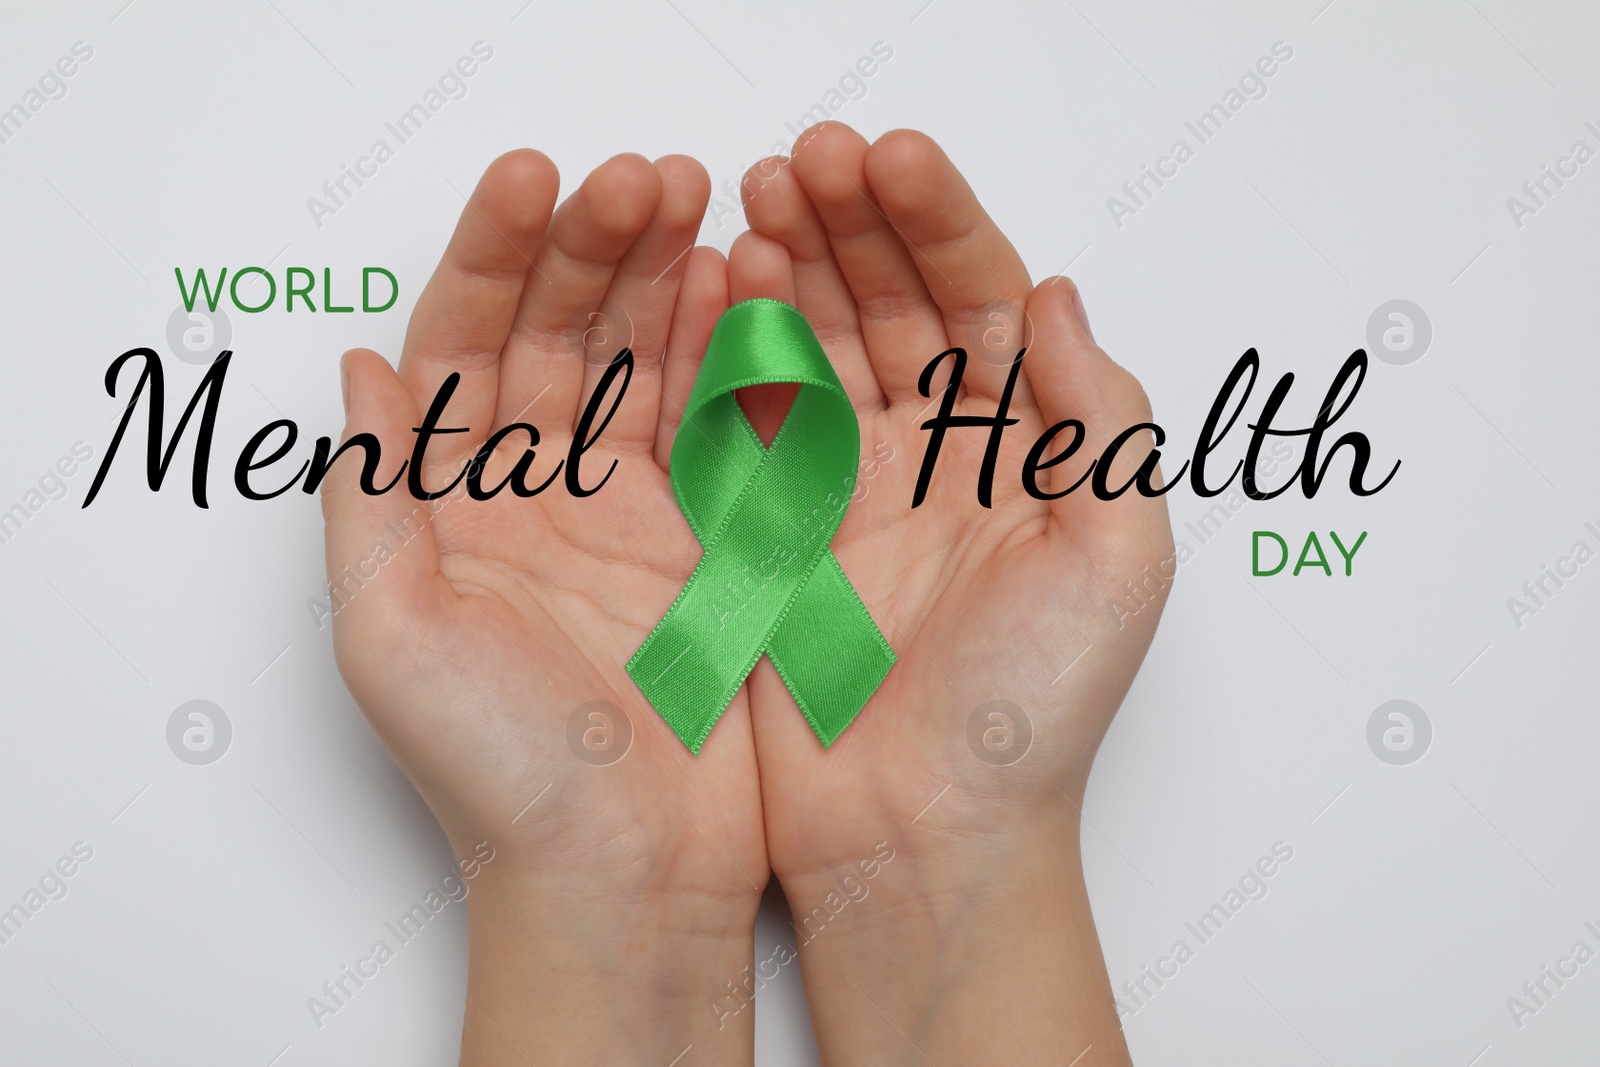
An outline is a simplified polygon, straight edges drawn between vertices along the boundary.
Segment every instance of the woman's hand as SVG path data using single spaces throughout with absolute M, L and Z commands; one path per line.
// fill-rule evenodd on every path
M 537 487 L 567 456 L 574 430 L 611 357 L 630 344 L 635 362 L 623 402 L 581 460 L 580 484 L 592 490 L 616 461 L 602 492 L 575 498 L 559 475 L 542 494 L 470 499 L 461 486 L 431 503 L 413 498 L 403 481 L 383 496 L 359 491 L 360 449 L 324 479 L 328 571 L 340 604 L 333 626 L 337 662 L 357 702 L 439 819 L 460 857 L 487 839 L 497 854 L 470 885 L 471 963 L 463 1063 L 671 1063 L 692 1042 L 697 1064 L 750 1060 L 753 1011 L 720 1020 L 709 1006 L 751 961 L 752 922 L 768 875 L 748 704 L 743 689 L 695 760 L 634 687 L 623 666 L 688 578 L 701 550 L 679 514 L 665 468 L 674 430 L 713 324 L 727 305 L 726 266 L 720 254 L 692 246 L 710 194 L 705 171 L 689 158 L 620 156 L 600 165 L 555 213 L 557 170 L 541 153 L 517 151 L 495 160 L 484 175 L 410 321 L 398 373 L 375 352 L 351 351 L 344 362 L 348 433 L 374 433 L 384 446 L 380 486 L 391 478 L 442 383 L 461 375 L 439 426 L 468 429 L 431 438 L 422 484 L 437 493 L 460 476 L 491 431 L 525 421 L 540 435 L 525 483 Z M 502 483 L 530 444 L 529 433 L 510 431 L 480 476 L 484 488 Z
M 767 660 L 749 681 L 770 859 L 791 903 L 818 1041 L 827 1063 L 1124 1064 L 1126 1056 L 1083 887 L 1077 840 L 1080 804 L 1095 750 L 1134 677 L 1153 634 L 1163 597 L 1130 618 L 1112 608 L 1125 586 L 1174 552 L 1164 501 L 1130 492 L 1111 502 L 1094 498 L 1087 485 L 1049 502 L 1023 491 L 1023 459 L 1046 428 L 1069 419 L 1083 423 L 1083 450 L 1039 476 L 1042 491 L 1070 487 L 1120 431 L 1151 418 L 1140 384 L 1095 346 L 1075 286 L 1061 277 L 1033 286 L 1020 259 L 943 152 L 926 135 L 898 130 L 869 145 L 849 127 L 827 122 L 804 133 L 791 160 L 758 163 L 744 181 L 749 232 L 735 243 L 730 262 L 732 298 L 773 297 L 797 304 L 815 329 L 858 411 L 862 455 L 870 462 L 832 548 L 899 660 L 852 726 L 826 751 Z M 959 345 L 968 353 L 954 414 L 994 417 L 1017 355 L 1026 346 L 994 472 L 992 508 L 978 502 L 989 427 L 949 429 L 924 503 L 910 505 L 952 359 L 941 361 L 924 396 L 918 378 L 937 355 Z M 773 391 L 745 398 L 758 431 L 770 439 L 788 398 Z M 1147 432 L 1122 449 L 1108 484 L 1125 484 L 1150 450 Z M 1046 458 L 1073 440 L 1072 429 L 1059 432 Z M 870 865 L 883 841 L 896 858 Z

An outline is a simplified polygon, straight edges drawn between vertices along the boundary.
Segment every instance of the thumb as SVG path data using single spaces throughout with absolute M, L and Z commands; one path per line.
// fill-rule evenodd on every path
M 1052 494 L 1052 511 L 1062 530 L 1071 531 L 1075 539 L 1136 560 L 1138 564 L 1171 555 L 1172 539 L 1164 496 L 1146 497 L 1131 487 L 1111 502 L 1095 498 L 1088 483 L 1090 465 L 1104 462 L 1103 451 L 1129 427 L 1150 423 L 1153 417 L 1147 393 L 1133 374 L 1117 364 L 1094 341 L 1078 290 L 1070 279 L 1058 276 L 1038 285 L 1026 305 L 1034 333 L 1024 367 L 1047 425 L 1076 419 L 1081 447 L 1071 459 L 1049 470 Z M 1108 470 L 1099 473 L 1114 490 L 1128 484 L 1155 447 L 1152 432 L 1143 429 L 1118 449 Z M 1070 447 L 1074 436 L 1069 431 L 1053 442 L 1052 455 Z M 1161 485 L 1159 469 L 1151 480 Z
M 405 483 L 408 448 L 418 417 L 415 402 L 389 363 L 374 351 L 355 348 L 340 360 L 347 421 L 336 457 L 321 482 L 330 606 L 338 627 L 352 624 L 364 629 L 363 620 L 400 622 L 412 616 L 419 597 L 440 568 L 431 524 L 433 514 L 449 500 L 423 501 L 410 496 Z

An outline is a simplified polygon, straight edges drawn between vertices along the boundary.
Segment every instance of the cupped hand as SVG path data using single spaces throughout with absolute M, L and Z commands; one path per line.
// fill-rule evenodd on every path
M 438 501 L 418 501 L 401 482 L 382 496 L 359 491 L 360 451 L 339 462 L 324 482 L 329 582 L 348 589 L 333 623 L 337 662 L 356 701 L 443 826 L 460 856 L 485 839 L 497 850 L 470 899 L 495 921 L 473 922 L 473 1007 L 486 1010 L 485 1048 L 542 1011 L 557 1026 L 599 1016 L 641 1050 L 660 1042 L 663 1064 L 679 1052 L 672 1026 L 648 1019 L 649 997 L 686 996 L 647 964 L 658 955 L 671 970 L 708 966 L 676 1026 L 711 1020 L 704 1006 L 749 958 L 749 929 L 767 874 L 748 702 L 742 692 L 695 760 L 643 699 L 623 667 L 692 571 L 700 548 L 679 515 L 665 467 L 671 439 L 711 328 L 727 304 L 726 264 L 714 250 L 691 249 L 707 204 L 710 181 L 693 159 L 619 156 L 599 166 L 558 209 L 556 168 L 540 153 L 518 150 L 493 162 L 468 202 L 438 268 L 415 306 L 397 371 L 375 352 L 356 350 L 344 358 L 348 434 L 373 433 L 383 445 L 382 486 L 411 451 L 420 419 L 449 375 L 461 376 L 439 425 L 469 431 L 433 436 L 422 472 L 425 490 L 437 492 L 455 481 L 491 432 L 518 422 L 536 426 L 538 439 L 524 483 L 536 487 L 568 460 L 569 442 L 609 360 L 628 345 L 635 360 L 623 401 L 581 460 L 579 483 L 596 494 L 576 498 L 560 474 L 538 495 L 471 499 L 462 483 Z M 507 434 L 479 479 L 489 489 L 513 474 L 533 436 L 518 429 Z M 521 983 L 479 982 L 480 964 L 537 941 L 540 958 L 507 963 L 526 972 Z M 625 1011 L 618 996 L 635 985 L 646 992 Z
M 1131 491 L 1111 502 L 1093 497 L 1088 482 L 1056 500 L 1036 499 L 1023 489 L 1023 459 L 1046 428 L 1069 419 L 1084 424 L 1084 443 L 1076 455 L 1040 475 L 1039 489 L 1055 493 L 1075 483 L 1118 433 L 1151 417 L 1143 389 L 1095 345 L 1074 283 L 1058 277 L 1033 286 L 1020 258 L 939 146 L 919 132 L 893 131 L 872 145 L 840 123 L 824 123 L 803 134 L 791 160 L 764 160 L 745 177 L 744 194 L 751 231 L 730 253 L 732 297 L 770 296 L 795 302 L 812 324 L 855 405 L 866 466 L 832 549 L 899 660 L 855 722 L 828 750 L 819 745 L 772 666 L 763 660 L 749 682 L 770 860 L 786 890 L 802 940 L 830 913 L 813 910 L 886 841 L 899 859 L 874 870 L 873 898 L 846 912 L 848 931 L 817 930 L 812 960 L 839 955 L 856 963 L 854 991 L 838 981 L 807 985 L 815 1011 L 871 1002 L 887 1019 L 916 966 L 914 950 L 900 944 L 894 988 L 871 985 L 879 973 L 863 956 L 887 948 L 871 929 L 920 930 L 945 952 L 988 958 L 957 935 L 960 926 L 1016 937 L 1015 918 L 994 895 L 1044 889 L 1043 902 L 1075 897 L 1077 813 L 1095 751 L 1141 663 L 1160 613 L 1162 590 L 1145 594 L 1150 606 L 1130 615 L 1126 585 L 1173 554 L 1164 502 Z M 979 504 L 978 485 L 990 429 L 959 426 L 948 431 L 924 503 L 912 509 L 914 489 L 953 359 L 939 363 L 925 396 L 918 382 L 930 360 L 957 345 L 968 353 L 954 414 L 994 416 L 1018 350 L 1026 348 L 993 476 L 992 508 Z M 939 1045 L 940 1020 L 928 1002 L 898 1003 L 900 1036 L 868 1016 L 887 1053 L 906 1053 L 903 1037 Z M 782 417 L 785 396 L 748 396 L 750 417 L 767 437 Z M 1120 452 L 1107 483 L 1122 486 L 1149 452 L 1148 432 Z M 1091 926 L 1077 944 L 1094 959 L 1084 994 L 1109 1005 Z M 973 1004 L 1005 987 L 1004 970 L 1031 967 L 1025 951 L 986 963 L 1000 972 Z M 1005 1062 L 992 1046 L 961 1046 L 961 1062 Z M 967 983 L 930 960 L 925 973 L 958 988 Z M 835 1039 L 836 1062 L 850 1062 L 863 1046 Z M 1047 458 L 1073 439 L 1069 428 L 1057 434 Z M 1059 1006 L 1039 1005 L 1046 1022 L 1066 1017 Z

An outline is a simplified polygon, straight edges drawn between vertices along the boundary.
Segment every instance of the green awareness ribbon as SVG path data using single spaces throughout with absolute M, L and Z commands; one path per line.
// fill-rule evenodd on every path
M 713 332 L 671 451 L 671 479 L 681 511 L 705 552 L 673 604 L 627 664 L 627 671 L 671 728 L 695 755 L 762 654 L 767 654 L 823 746 L 830 745 L 853 720 L 890 670 L 896 657 L 828 548 L 854 493 L 860 446 L 857 416 L 812 329 L 798 310 L 780 301 L 760 299 L 738 303 L 722 315 Z M 735 389 L 770 383 L 798 383 L 797 397 L 770 448 L 764 446 L 735 400 Z

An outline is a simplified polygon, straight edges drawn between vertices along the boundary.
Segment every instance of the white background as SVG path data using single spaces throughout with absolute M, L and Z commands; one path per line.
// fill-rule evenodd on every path
M 321 520 L 311 497 L 245 503 L 226 484 L 239 444 L 281 410 L 311 436 L 340 426 L 336 356 L 359 343 L 397 357 L 407 313 L 483 165 L 509 147 L 538 146 L 574 181 L 616 151 L 695 154 L 721 187 L 766 153 L 879 40 L 894 54 L 836 116 L 872 136 L 899 125 L 932 132 L 962 168 L 1038 278 L 1071 266 L 1102 344 L 1143 379 L 1180 453 L 1237 355 L 1258 347 L 1267 377 L 1297 372 L 1290 413 L 1305 416 L 1385 300 L 1414 300 L 1433 321 L 1432 348 L 1407 367 L 1376 362 L 1345 424 L 1372 437 L 1379 471 L 1404 460 L 1392 487 L 1363 500 L 1331 481 L 1317 498 L 1251 503 L 1204 546 L 1185 528 L 1205 507 L 1183 490 L 1170 498 L 1176 535 L 1195 551 L 1090 782 L 1084 852 L 1112 981 L 1136 979 L 1277 840 L 1295 849 L 1269 886 L 1123 1023 L 1140 1064 L 1579 1064 L 1600 1049 L 1600 961 L 1589 963 L 1519 1028 L 1506 1001 L 1600 922 L 1600 865 L 1595 846 L 1598 561 L 1516 627 L 1506 601 L 1600 522 L 1591 415 L 1600 380 L 1595 338 L 1600 161 L 1591 162 L 1518 228 L 1505 202 L 1600 120 L 1600 13 L 1592 4 L 1495 0 L 982 3 L 946 0 L 761 9 L 706 0 L 423 4 L 146 0 L 39 6 L 11 0 L 0 34 L 0 108 L 14 104 L 79 39 L 94 55 L 0 153 L 0 511 L 19 501 L 80 438 L 101 454 L 118 410 L 101 385 L 112 357 L 139 344 L 164 349 L 176 267 L 301 263 L 349 283 L 366 264 L 398 274 L 401 302 L 386 315 L 233 314 L 235 359 L 218 436 L 210 511 L 188 501 L 186 460 L 160 495 L 145 490 L 131 442 L 100 499 L 86 512 L 87 469 L 0 548 L 0 908 L 10 906 L 80 839 L 95 855 L 0 953 L 0 1060 L 11 1065 L 452 1063 L 462 1014 L 465 914 L 454 905 L 319 1030 L 305 1001 L 434 884 L 452 861 L 439 832 L 346 695 L 306 601 L 320 593 Z M 315 226 L 305 204 L 480 39 L 494 57 L 347 205 Z M 1277 40 L 1294 58 L 1136 214 L 1115 224 L 1105 202 L 1158 157 Z M 1351 577 L 1250 578 L 1250 530 L 1368 532 Z M 814 1064 L 796 968 L 759 995 L 759 1062 Z M 198 697 L 223 706 L 235 729 L 227 757 L 205 768 L 179 762 L 164 739 L 172 709 Z M 1421 762 L 1391 767 L 1367 748 L 1367 717 L 1393 697 L 1420 704 L 1435 732 Z M 701 240 L 726 248 L 743 224 L 737 214 L 706 224 Z M 755 947 L 763 959 L 788 927 L 767 907 Z M 187 397 L 201 370 L 167 359 L 174 394 Z

